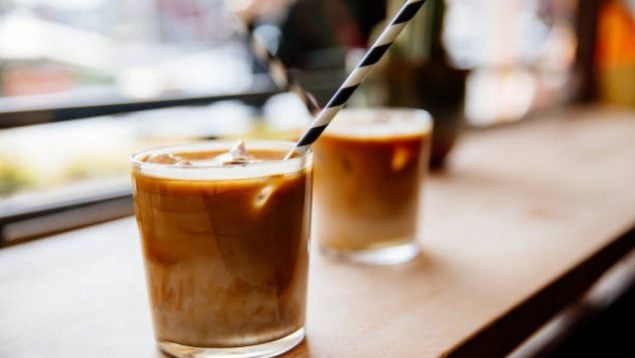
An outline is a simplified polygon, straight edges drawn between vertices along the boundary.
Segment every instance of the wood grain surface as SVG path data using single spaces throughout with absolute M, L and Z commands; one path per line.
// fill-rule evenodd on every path
M 311 261 L 307 339 L 287 356 L 296 357 L 419 357 L 447 355 L 504 354 L 559 310 L 572 301 L 606 269 L 634 247 L 635 205 L 635 112 L 600 109 L 576 109 L 525 123 L 465 134 L 446 172 L 430 176 L 425 186 L 422 219 L 424 229 L 420 239 L 422 254 L 411 263 L 389 267 L 372 267 L 331 261 L 314 254 Z M 132 217 L 0 250 L 0 357 L 162 357 L 154 346 L 137 230 Z

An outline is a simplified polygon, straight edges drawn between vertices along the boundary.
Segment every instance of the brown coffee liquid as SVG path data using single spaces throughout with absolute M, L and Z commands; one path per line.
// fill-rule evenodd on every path
M 305 318 L 306 286 L 310 216 L 311 171 L 305 170 L 298 173 L 243 179 L 221 180 L 187 180 L 153 177 L 137 172 L 133 173 L 138 224 L 140 229 L 155 330 L 158 340 L 200 347 L 229 347 L 256 344 L 281 338 L 303 327 Z M 188 159 L 204 159 L 221 153 L 179 153 L 177 157 Z M 258 159 L 271 159 L 271 152 L 251 152 Z M 276 153 L 276 157 L 282 158 L 285 153 Z
M 314 148 L 316 233 L 321 247 L 344 251 L 375 250 L 413 241 L 417 231 L 419 195 L 429 148 L 429 133 L 381 137 L 376 136 L 368 138 L 342 135 L 335 135 L 327 133 L 318 140 Z

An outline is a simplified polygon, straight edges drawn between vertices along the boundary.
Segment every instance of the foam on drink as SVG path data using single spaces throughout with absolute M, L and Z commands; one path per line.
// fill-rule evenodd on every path
M 195 144 L 150 150 L 137 154 L 138 161 L 145 164 L 137 169 L 146 175 L 163 178 L 200 180 L 221 179 L 227 180 L 232 179 L 251 178 L 296 172 L 298 164 L 305 158 L 294 158 L 285 161 L 283 151 L 293 147 L 291 143 L 280 141 L 249 141 L 249 145 L 244 145 L 244 149 L 248 156 L 247 160 L 235 157 L 231 149 L 240 146 L 240 141 L 232 141 L 221 140 Z M 192 170 L 182 170 L 184 166 Z
M 407 137 L 431 132 L 431 122 L 413 120 L 413 116 L 422 115 L 418 112 L 414 113 L 410 110 L 390 109 L 391 110 L 375 109 L 355 109 L 340 112 L 336 118 L 326 129 L 325 134 L 332 136 L 345 137 L 351 140 L 358 139 L 366 140 L 371 139 L 381 139 L 392 140 L 396 137 Z

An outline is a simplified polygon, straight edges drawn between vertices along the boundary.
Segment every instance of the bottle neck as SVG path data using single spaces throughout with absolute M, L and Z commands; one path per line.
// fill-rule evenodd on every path
M 408 62 L 424 62 L 439 59 L 445 59 L 445 51 L 441 43 L 441 39 L 445 7 L 444 0 L 429 0 L 421 10 L 411 21 L 396 40 L 391 51 L 391 55 L 396 59 Z M 403 0 L 387 0 L 387 14 L 391 16 L 396 13 L 403 4 Z

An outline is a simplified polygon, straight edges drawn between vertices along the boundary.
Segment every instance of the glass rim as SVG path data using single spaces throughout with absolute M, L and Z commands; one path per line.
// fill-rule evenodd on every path
M 210 164 L 191 166 L 176 166 L 172 164 L 150 163 L 142 160 L 146 155 L 161 154 L 166 154 L 178 152 L 214 150 L 228 150 L 236 144 L 237 140 L 227 139 L 216 139 L 204 141 L 156 147 L 136 152 L 129 156 L 129 161 L 132 166 L 133 170 L 149 176 L 168 179 L 185 180 L 213 180 L 246 179 L 276 175 L 296 173 L 310 166 L 312 155 L 311 151 L 303 156 L 286 159 L 277 159 L 251 163 L 247 165 L 243 164 L 226 165 Z M 279 140 L 257 139 L 244 140 L 247 150 L 260 150 L 264 149 L 273 150 L 289 151 L 295 146 L 295 142 Z
M 428 135 L 432 133 L 434 125 L 433 119 L 430 113 L 424 109 L 411 107 L 358 107 L 342 109 L 336 116 L 331 126 L 327 127 L 324 134 L 331 136 L 344 136 L 352 138 L 368 139 L 373 138 L 382 139 L 423 134 Z M 389 123 L 385 126 L 381 125 L 375 125 L 374 119 L 379 116 L 383 117 L 394 118 L 396 126 Z M 372 128 L 370 132 L 357 131 L 362 128 Z M 392 126 L 393 130 L 385 131 Z

